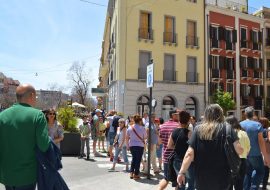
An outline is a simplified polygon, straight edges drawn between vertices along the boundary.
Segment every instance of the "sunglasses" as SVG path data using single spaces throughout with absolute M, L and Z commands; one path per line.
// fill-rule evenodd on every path
M 50 113 L 47 115 L 55 115 L 55 113 Z

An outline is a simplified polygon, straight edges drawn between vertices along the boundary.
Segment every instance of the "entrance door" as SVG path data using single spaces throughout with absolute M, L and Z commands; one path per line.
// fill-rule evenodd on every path
M 143 116 L 143 113 L 148 113 L 149 111 L 149 105 L 148 107 L 149 103 L 149 99 L 148 97 L 143 95 L 144 96 L 139 97 L 139 99 L 137 101 L 137 113 L 142 116 Z
M 162 117 L 164 120 L 165 121 L 169 120 L 170 116 L 169 117 L 169 112 L 175 108 L 175 102 L 173 98 L 169 96 L 167 96 L 163 99 L 162 112 Z

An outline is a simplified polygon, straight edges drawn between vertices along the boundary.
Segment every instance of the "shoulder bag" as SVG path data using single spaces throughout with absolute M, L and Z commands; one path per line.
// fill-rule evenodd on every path
M 136 136 L 141 140 L 144 145 L 145 145 L 145 142 L 142 137 L 139 136 L 134 127 L 135 126 L 131 126 L 132 129 Z
M 225 132 L 226 136 L 225 137 L 224 147 L 227 160 L 229 166 L 230 172 L 231 177 L 234 179 L 239 175 L 240 166 L 241 164 L 241 160 L 239 156 L 235 150 L 232 140 L 231 135 L 231 130 L 228 124 L 224 124 Z

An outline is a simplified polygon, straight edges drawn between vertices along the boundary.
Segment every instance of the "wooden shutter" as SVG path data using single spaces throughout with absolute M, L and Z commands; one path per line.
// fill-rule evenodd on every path
M 259 69 L 263 69 L 263 60 L 261 59 L 259 59 Z
M 248 67 L 249 69 L 253 68 L 253 58 L 252 57 L 248 57 L 248 61 L 247 59 L 248 63 Z
M 209 28 L 210 32 L 210 39 L 213 39 L 214 37 L 214 30 L 212 26 L 210 24 Z
M 258 43 L 262 43 L 262 32 L 260 30 L 258 33 Z
M 225 69 L 224 68 L 225 62 L 224 64 L 225 60 L 225 57 L 221 56 L 219 56 L 219 67 L 220 71 L 221 69 Z
M 147 18 L 149 18 L 149 14 L 145 12 L 141 12 L 140 23 L 140 37 L 147 39 L 148 37 L 149 19 Z
M 212 57 L 214 56 L 210 55 L 209 56 L 209 62 L 208 60 L 209 65 L 208 65 L 211 70 L 212 67 Z
M 235 68 L 235 58 L 233 58 L 232 61 L 232 69 L 234 72 Z
M 244 68 L 244 57 L 240 56 L 240 67 L 241 69 Z
M 255 86 L 253 85 L 249 85 L 250 87 L 250 92 L 249 96 L 253 96 L 254 98 L 255 94 Z
M 173 28 L 173 18 L 171 17 L 166 16 L 165 19 L 165 38 L 166 42 L 173 42 L 173 31 L 174 33 Z
M 250 41 L 253 42 L 254 38 L 254 34 L 253 30 L 250 30 Z
M 218 27 L 218 38 L 219 36 L 218 40 L 224 40 L 224 28 L 222 27 Z
M 233 37 L 232 35 L 233 39 L 233 43 L 236 43 L 237 41 L 237 30 L 233 30 Z

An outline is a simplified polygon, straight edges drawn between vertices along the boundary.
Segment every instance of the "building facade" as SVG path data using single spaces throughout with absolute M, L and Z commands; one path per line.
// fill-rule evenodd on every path
M 231 92 L 236 104 L 236 110 L 231 110 L 230 113 L 236 115 L 239 119 L 243 119 L 243 109 L 248 106 L 253 106 L 259 116 L 263 115 L 264 106 L 263 102 L 264 92 L 264 84 L 263 43 L 263 34 L 264 20 L 260 17 L 250 14 L 249 11 L 254 9 L 249 8 L 245 2 L 229 2 L 232 4 L 223 4 L 227 1 L 216 1 L 218 2 L 207 1 L 205 14 L 206 30 L 205 36 L 206 40 L 206 71 L 206 87 L 205 96 L 208 97 L 207 103 L 211 103 L 213 95 L 218 88 L 224 91 Z
M 99 74 L 103 81 L 103 87 L 107 88 L 107 106 L 107 110 L 115 109 L 128 115 L 138 113 L 148 112 L 149 91 L 146 87 L 146 68 L 151 59 L 153 59 L 154 65 L 154 79 L 153 96 L 157 101 L 157 105 L 154 111 L 157 115 L 167 119 L 170 110 L 176 107 L 188 110 L 193 115 L 199 117 L 202 113 L 205 105 L 204 92 L 204 2 L 195 0 L 183 1 L 168 0 L 166 1 L 156 1 L 148 0 L 144 1 L 134 0 L 110 0 L 106 20 L 100 70 Z

